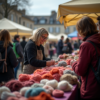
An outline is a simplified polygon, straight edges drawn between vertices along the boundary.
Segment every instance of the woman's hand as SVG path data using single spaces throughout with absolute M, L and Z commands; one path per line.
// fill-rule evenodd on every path
M 55 61 L 53 60 L 49 61 L 47 61 L 46 64 L 46 66 L 51 66 L 55 64 Z

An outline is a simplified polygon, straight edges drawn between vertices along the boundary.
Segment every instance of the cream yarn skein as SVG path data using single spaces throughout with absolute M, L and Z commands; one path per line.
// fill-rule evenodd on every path
M 46 83 L 47 82 L 50 80 L 46 79 L 42 79 L 40 82 L 40 83 L 45 85 Z

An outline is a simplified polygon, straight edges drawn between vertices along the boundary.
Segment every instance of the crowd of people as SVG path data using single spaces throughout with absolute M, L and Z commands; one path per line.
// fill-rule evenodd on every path
M 100 54 L 100 35 L 98 32 L 96 24 L 94 23 L 92 19 L 86 16 L 85 16 L 77 22 L 76 27 L 78 34 L 80 34 L 83 40 L 81 41 L 74 41 L 74 43 L 71 39 L 67 38 L 64 42 L 64 36 L 61 36 L 61 39 L 56 43 L 47 41 L 49 35 L 48 31 L 44 28 L 40 28 L 30 37 L 28 42 L 25 41 L 25 37 L 23 37 L 23 41 L 21 43 L 20 40 L 20 36 L 15 34 L 13 42 L 11 39 L 10 33 L 6 30 L 2 30 L 0 33 L 0 83 L 2 82 L 6 82 L 12 79 L 16 79 L 17 77 L 17 72 L 21 62 L 25 63 L 24 64 L 22 69 L 24 74 L 31 74 L 37 69 L 48 66 L 51 66 L 55 64 L 55 61 L 51 59 L 54 54 L 54 49 L 56 49 L 57 55 L 58 56 L 64 53 L 68 54 L 72 54 L 73 51 L 79 49 L 79 58 L 77 61 L 73 60 L 72 63 L 72 68 L 77 75 L 81 77 L 81 86 L 80 90 L 81 96 L 81 100 L 89 100 L 93 99 L 95 100 L 100 99 L 100 94 L 99 96 L 100 91 L 100 87 L 97 80 L 94 72 L 93 71 L 93 70 L 97 70 L 98 65 L 97 65 Z M 48 57 L 50 53 L 50 58 L 48 58 Z M 95 44 L 95 49 L 94 47 Z M 97 49 L 97 53 L 96 51 Z

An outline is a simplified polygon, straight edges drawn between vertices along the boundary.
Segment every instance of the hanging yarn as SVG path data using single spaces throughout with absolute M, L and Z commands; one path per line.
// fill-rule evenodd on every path
M 25 85 L 21 84 L 23 83 L 17 80 L 12 80 L 8 81 L 5 85 L 7 87 L 13 92 L 14 91 L 18 91 Z
M 70 91 L 71 91 L 73 87 L 72 85 L 67 82 L 68 81 L 62 80 L 64 81 L 60 81 L 58 84 L 58 89 L 59 89 L 63 91 L 67 91 L 65 92 Z
M 21 100 L 19 98 L 15 97 L 9 97 L 5 100 Z
M 51 75 L 55 74 L 59 74 L 60 73 L 58 68 L 53 68 L 50 72 Z
M 42 79 L 46 79 L 51 80 L 53 79 L 53 76 L 49 73 L 42 75 Z
M 37 74 L 33 75 L 30 77 L 30 80 L 34 80 L 35 81 L 40 82 L 41 78 L 41 75 Z
M 54 88 L 55 90 L 57 88 L 58 82 L 54 79 L 55 80 L 51 80 L 46 83 L 46 85 L 48 85 Z
M 24 87 L 20 89 L 20 93 L 23 97 L 25 95 L 26 91 L 30 89 L 32 87 Z
M 45 85 L 47 81 L 50 81 L 47 79 L 42 79 L 40 82 L 40 83 Z
M 14 91 L 13 93 L 17 98 L 21 98 L 22 97 L 20 93 L 18 91 Z
M 37 96 L 42 92 L 45 92 L 45 89 L 38 87 L 36 88 L 32 88 L 26 91 L 25 96 L 27 98 Z
M 46 93 L 52 94 L 52 93 L 54 89 L 50 86 L 48 85 L 43 86 L 44 90 L 45 88 Z
M 29 81 L 30 77 L 29 75 L 25 74 L 20 74 L 18 80 L 19 78 L 20 83 L 21 82 Z
M 44 93 L 46 92 L 42 92 L 37 96 L 33 97 L 29 97 L 28 100 L 53 100 L 55 99 L 51 97 L 50 94 Z
M 9 88 L 5 86 L 1 86 L 3 87 L 0 87 L 0 97 L 1 99 L 1 94 L 4 92 L 9 92 L 10 93 L 11 92 Z
M 15 97 L 17 96 L 12 93 L 6 92 L 6 91 L 2 93 L 1 96 L 1 100 L 7 100 L 8 97 Z
M 63 97 L 64 96 L 64 92 L 61 90 L 55 89 L 52 93 L 53 96 L 59 98 Z
M 60 80 L 61 75 L 59 74 L 55 74 L 54 73 L 53 78 L 59 82 Z
M 61 76 L 60 81 L 65 80 L 69 82 L 69 83 L 73 85 L 77 84 L 78 80 L 76 76 L 69 74 L 65 74 Z
M 44 85 L 45 84 L 36 83 L 35 83 L 31 86 L 32 88 L 43 87 Z
M 59 63 L 58 61 L 58 66 L 62 66 L 66 67 L 67 65 L 68 64 L 64 61 L 60 61 Z
M 23 85 L 26 87 L 33 85 L 35 82 L 30 81 L 26 81 L 22 83 L 24 84 Z

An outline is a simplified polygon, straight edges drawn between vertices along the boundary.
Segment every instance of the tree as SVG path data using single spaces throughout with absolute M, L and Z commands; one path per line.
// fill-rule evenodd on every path
M 12 10 L 17 10 L 17 8 L 24 8 L 24 9 L 29 6 L 30 6 L 29 1 L 30 0 L 0 0 L 0 7 L 1 5 L 4 12 L 1 12 L 0 10 L 0 14 L 4 14 L 4 17 L 7 18 L 8 18 L 9 15 Z

